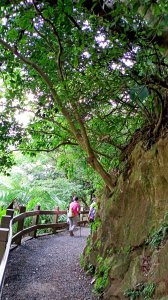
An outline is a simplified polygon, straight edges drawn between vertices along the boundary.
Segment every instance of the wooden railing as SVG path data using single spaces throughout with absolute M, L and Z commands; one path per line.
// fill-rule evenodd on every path
M 53 234 L 60 230 L 66 229 L 68 226 L 67 222 L 59 222 L 59 216 L 68 214 L 66 210 L 59 210 L 59 206 L 54 210 L 46 211 L 48 210 L 40 210 L 40 206 L 36 206 L 35 210 L 26 212 L 26 208 L 23 206 L 20 207 L 20 213 L 14 217 L 14 209 L 7 209 L 6 215 L 2 217 L 1 221 L 0 230 L 0 300 L 1 296 L 5 277 L 5 272 L 7 264 L 9 253 L 11 248 L 11 244 L 21 245 L 21 241 L 24 236 L 29 234 L 30 237 L 35 238 L 37 237 L 37 230 L 42 229 L 51 228 Z M 40 215 L 52 215 L 52 223 L 40 224 L 39 219 Z M 83 217 L 89 212 L 85 210 L 86 211 L 81 211 L 80 216 L 80 220 L 77 225 L 79 225 L 87 223 L 87 219 Z M 31 227 L 24 228 L 24 220 L 28 217 L 32 217 Z M 13 236 L 12 231 L 12 226 L 17 223 L 17 231 Z

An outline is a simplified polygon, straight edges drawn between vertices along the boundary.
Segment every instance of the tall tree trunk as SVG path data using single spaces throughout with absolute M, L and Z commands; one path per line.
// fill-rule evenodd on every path
M 111 191 L 114 187 L 116 182 L 116 178 L 108 173 L 100 163 L 94 154 L 93 154 L 87 158 L 88 162 L 92 167 L 101 177 L 106 184 L 110 189 Z

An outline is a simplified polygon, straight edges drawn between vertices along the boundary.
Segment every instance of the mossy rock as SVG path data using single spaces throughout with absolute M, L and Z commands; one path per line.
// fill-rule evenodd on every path
M 111 270 L 110 271 L 109 276 L 112 278 L 122 278 L 127 271 L 129 267 L 130 263 L 130 256 L 128 255 L 122 254 L 124 255 L 117 256 L 113 258 L 111 262 L 112 266 Z
M 142 282 L 144 278 L 142 272 L 140 270 L 140 260 L 139 256 L 138 256 L 131 260 L 130 266 L 128 270 L 125 275 L 123 285 L 123 290 L 127 289 L 128 288 L 133 287 L 140 282 Z

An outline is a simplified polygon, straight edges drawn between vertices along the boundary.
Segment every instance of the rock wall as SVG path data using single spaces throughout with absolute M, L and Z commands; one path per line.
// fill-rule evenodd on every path
M 168 211 L 168 139 L 160 139 L 150 150 L 145 151 L 139 142 L 128 159 L 128 164 L 129 168 L 125 174 L 120 175 L 116 186 L 111 197 L 103 195 L 99 201 L 99 209 L 97 219 L 99 220 L 97 230 L 95 225 L 93 232 L 88 241 L 88 245 L 84 252 L 85 264 L 95 267 L 95 288 L 101 293 L 103 293 L 103 299 L 111 300 L 116 299 L 147 299 L 164 300 L 168 299 L 168 243 L 167 239 L 168 225 L 168 221 L 163 219 Z

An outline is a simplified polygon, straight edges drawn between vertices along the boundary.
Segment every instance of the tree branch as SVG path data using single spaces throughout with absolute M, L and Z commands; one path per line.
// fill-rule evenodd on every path
M 76 143 L 72 143 L 74 142 L 66 141 L 68 142 L 63 142 L 59 144 L 51 149 L 29 149 L 23 148 L 15 149 L 9 152 L 17 151 L 28 152 L 48 152 L 46 153 L 52 152 L 61 147 L 66 145 L 77 146 L 79 145 Z
M 113 158 L 113 157 L 103 153 L 97 150 L 93 149 L 93 151 L 101 156 L 102 156 L 108 159 L 112 160 Z

